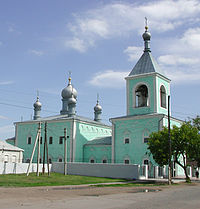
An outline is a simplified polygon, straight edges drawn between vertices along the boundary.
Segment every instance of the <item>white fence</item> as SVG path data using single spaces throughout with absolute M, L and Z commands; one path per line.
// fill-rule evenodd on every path
M 99 177 L 119 178 L 132 179 L 139 179 L 139 166 L 137 165 L 133 165 L 115 164 L 111 164 L 93 163 L 95 164 L 87 163 L 67 163 L 66 168 L 66 173 L 72 175 L 92 176 Z M 52 164 L 52 171 L 55 172 L 64 173 L 64 163 L 58 163 L 58 162 Z
M 26 173 L 27 171 L 27 170 L 29 163 L 0 163 L 0 174 L 19 174 Z M 30 173 L 32 172 L 36 172 L 37 170 L 37 165 L 36 163 L 32 163 L 30 169 Z M 42 171 L 43 164 L 39 164 L 39 172 L 43 172 Z M 45 172 L 47 172 L 47 166 L 45 163 Z M 51 171 L 51 166 L 52 166 L 51 163 L 49 166 Z

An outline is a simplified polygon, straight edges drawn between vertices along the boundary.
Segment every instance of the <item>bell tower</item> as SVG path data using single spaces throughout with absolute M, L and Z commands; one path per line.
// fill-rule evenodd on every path
M 167 103 L 167 96 L 170 95 L 170 80 L 166 77 L 164 73 L 160 68 L 158 64 L 151 54 L 150 45 L 151 35 L 148 29 L 147 22 L 147 18 L 146 21 L 145 31 L 142 36 L 144 41 L 144 50 L 142 55 L 130 73 L 126 78 L 127 106 L 127 115 L 136 115 L 151 114 L 158 113 L 167 114 L 168 110 L 167 109 L 168 104 Z

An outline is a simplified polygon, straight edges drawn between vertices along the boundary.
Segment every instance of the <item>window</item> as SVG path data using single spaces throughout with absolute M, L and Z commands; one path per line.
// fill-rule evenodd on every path
M 53 137 L 49 137 L 49 144 L 53 144 Z
M 62 162 L 62 158 L 60 158 L 59 157 L 58 162 Z
M 53 163 L 52 162 L 52 159 L 50 157 L 49 159 L 49 164 Z
M 17 162 L 17 158 L 16 155 L 13 155 L 12 158 L 12 162 L 15 163 Z
M 144 137 L 144 143 L 148 143 L 148 141 L 149 137 Z
M 146 158 L 143 162 L 144 165 L 149 165 L 149 160 L 147 159 Z
M 160 88 L 160 97 L 161 103 L 161 107 L 166 108 L 166 91 L 164 86 L 162 85 Z
M 103 159 L 102 163 L 107 163 L 107 160 L 105 159 Z
M 42 144 L 42 137 L 40 137 L 40 144 Z
M 4 160 L 5 163 L 8 163 L 9 157 L 8 155 L 5 155 Z
M 91 158 L 90 163 L 95 163 L 95 161 L 96 160 L 92 159 Z
M 148 106 L 148 89 L 146 85 L 141 85 L 137 87 L 135 91 L 135 97 L 136 107 L 144 107 Z
M 28 137 L 27 143 L 30 144 L 32 143 L 31 137 Z
M 124 162 L 125 164 L 129 164 L 129 159 L 125 159 Z
M 125 144 L 129 144 L 129 138 L 125 138 L 124 141 Z
M 63 141 L 65 137 L 64 136 L 60 136 L 59 140 L 59 144 L 63 144 Z
M 30 159 L 28 159 L 30 158 L 26 159 L 26 163 L 30 163 Z

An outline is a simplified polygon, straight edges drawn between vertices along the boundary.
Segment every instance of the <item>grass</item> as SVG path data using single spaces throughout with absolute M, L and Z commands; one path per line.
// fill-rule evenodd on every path
M 51 173 L 50 177 L 46 174 L 44 175 L 40 175 L 38 178 L 35 173 L 32 173 L 28 175 L 30 176 L 26 176 L 26 174 L 12 174 L 0 175 L 0 186 L 5 187 L 25 187 L 46 186 L 50 186 L 71 185 L 91 184 L 100 183 L 104 183 L 113 182 L 125 181 L 127 180 L 119 179 L 112 179 L 108 178 L 92 177 L 83 176 L 69 175 L 65 175 L 57 173 Z

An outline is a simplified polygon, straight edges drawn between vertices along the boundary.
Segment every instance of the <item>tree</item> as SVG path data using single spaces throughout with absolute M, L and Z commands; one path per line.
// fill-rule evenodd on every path
M 192 122 L 190 123 L 200 131 L 200 116 L 198 115 L 197 114 L 196 118 L 193 118 L 188 122 Z
M 190 142 L 190 146 L 189 148 L 190 150 L 188 154 L 188 158 L 192 161 L 196 161 L 197 165 L 197 167 L 200 167 L 200 116 L 198 115 L 197 114 L 196 118 L 192 118 L 192 119 L 188 121 L 191 125 L 197 128 L 199 132 L 199 134 L 197 138 L 196 137 L 192 138 Z
M 171 151 L 172 155 L 171 157 L 175 163 L 176 163 L 183 168 L 186 177 L 186 181 L 190 181 L 190 179 L 187 172 L 187 165 L 186 156 L 189 156 L 189 158 L 195 158 L 196 152 L 198 153 L 198 157 L 200 157 L 200 155 L 197 150 L 200 145 L 200 140 L 197 128 L 191 125 L 192 124 L 188 122 L 183 124 L 182 125 L 181 127 L 173 126 L 174 127 L 170 130 L 171 132 Z M 161 166 L 169 164 L 168 163 L 169 157 L 169 153 L 168 128 L 164 127 L 162 131 L 152 133 L 150 136 L 148 143 L 148 149 L 149 149 L 151 154 L 152 154 L 155 161 L 157 163 Z

